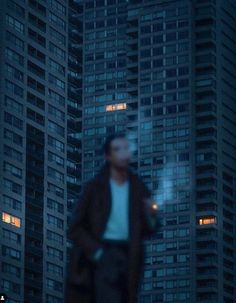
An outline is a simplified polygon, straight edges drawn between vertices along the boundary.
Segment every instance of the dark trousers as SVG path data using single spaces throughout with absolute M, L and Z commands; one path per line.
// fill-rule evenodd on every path
M 97 262 L 95 266 L 94 277 L 95 303 L 126 303 L 128 299 L 128 259 L 128 243 L 124 241 L 108 240 L 104 240 L 104 252 L 100 259 Z

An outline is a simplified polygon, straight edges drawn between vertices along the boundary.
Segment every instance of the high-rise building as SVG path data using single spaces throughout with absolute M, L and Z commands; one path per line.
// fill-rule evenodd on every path
M 78 131 L 79 127 L 77 109 L 81 100 L 81 95 L 78 91 L 76 100 L 70 94 L 73 80 L 79 77 L 80 70 L 76 61 L 73 56 L 73 38 L 76 33 L 70 34 L 74 29 L 72 20 L 69 28 L 68 16 L 79 10 L 79 5 L 73 4 L 69 9 L 69 2 L 60 0 L 4 0 L 0 2 L 1 26 L 0 50 L 1 56 L 1 116 L 0 155 L 1 175 L 0 179 L 1 203 L 1 227 L 0 231 L 1 245 L 1 264 L 0 287 L 2 292 L 7 294 L 9 303 L 37 303 L 47 302 L 62 303 L 66 260 L 67 196 L 69 207 L 76 194 L 79 185 L 77 181 L 79 157 L 77 158 L 79 148 L 78 139 Z M 69 44 L 68 36 L 71 40 Z
M 83 125 L 83 182 L 91 177 L 103 161 L 100 146 L 105 136 L 115 131 L 126 131 L 130 139 L 134 153 L 133 166 L 139 173 L 153 192 L 161 207 L 163 227 L 155 237 L 146 241 L 146 263 L 140 297 L 140 302 L 205 302 L 232 303 L 236 300 L 235 277 L 236 256 L 235 233 L 236 132 L 235 65 L 235 17 L 236 7 L 234 1 L 169 1 L 130 1 L 103 0 L 99 1 L 84 1 L 84 18 Z
M 146 250 L 145 267 L 140 293 L 140 303 L 157 303 L 161 302 L 236 303 L 236 152 L 236 37 L 236 5 L 233 0 L 95 0 L 3 0 L 1 4 L 0 57 L 1 67 L 0 81 L 1 96 L 0 137 L 1 251 L 0 288 L 9 296 L 9 303 L 31 302 L 63 303 L 63 284 L 69 243 L 66 239 L 66 229 L 71 211 L 85 182 L 95 174 L 103 162 L 102 144 L 106 136 L 114 132 L 127 132 L 133 151 L 132 167 L 144 180 L 159 203 L 163 226 L 159 232 L 144 243 Z

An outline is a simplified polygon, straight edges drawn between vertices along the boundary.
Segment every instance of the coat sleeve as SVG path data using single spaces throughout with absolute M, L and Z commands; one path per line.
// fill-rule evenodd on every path
M 91 204 L 92 194 L 92 189 L 91 182 L 86 184 L 80 199 L 76 204 L 72 212 L 71 221 L 68 228 L 68 238 L 71 239 L 76 246 L 80 247 L 81 251 L 90 259 L 92 259 L 94 253 L 97 249 L 102 247 L 101 243 L 91 234 L 89 226 L 89 208 Z
M 160 217 L 159 210 L 152 212 L 149 210 L 147 208 L 144 201 L 146 199 L 152 199 L 152 195 L 150 191 L 146 185 L 141 181 L 142 194 L 141 205 L 141 214 L 142 230 L 143 236 L 146 237 L 154 235 L 159 230 L 162 225 L 160 219 Z

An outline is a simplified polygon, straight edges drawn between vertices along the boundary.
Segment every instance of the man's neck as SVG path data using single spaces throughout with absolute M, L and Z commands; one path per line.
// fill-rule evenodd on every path
M 110 177 L 114 180 L 119 184 L 123 184 L 126 180 L 127 182 L 128 176 L 128 170 L 127 168 L 123 169 L 118 168 L 113 166 L 111 166 L 110 169 Z

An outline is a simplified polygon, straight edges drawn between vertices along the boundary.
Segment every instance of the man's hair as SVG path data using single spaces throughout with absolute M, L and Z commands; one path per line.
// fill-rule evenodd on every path
M 106 139 L 104 143 L 103 148 L 105 155 L 108 155 L 110 151 L 111 143 L 114 140 L 118 138 L 126 138 L 126 137 L 125 133 L 114 133 L 116 134 L 109 135 Z

